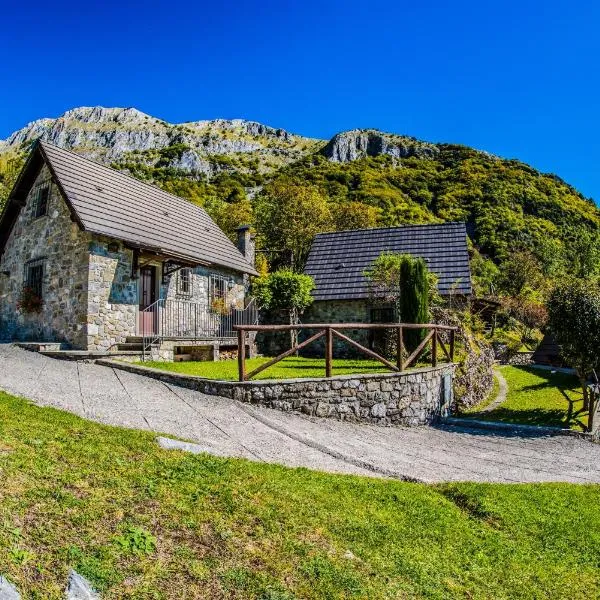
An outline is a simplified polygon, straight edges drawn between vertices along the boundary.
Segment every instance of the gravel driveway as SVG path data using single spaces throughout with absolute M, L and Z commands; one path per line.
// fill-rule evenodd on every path
M 582 483 L 600 483 L 600 446 L 577 438 L 468 429 L 447 426 L 414 428 L 382 427 L 306 417 L 247 405 L 225 398 L 206 395 L 137 375 L 94 364 L 56 360 L 6 344 L 0 344 L 0 389 L 28 398 L 40 405 L 60 408 L 98 422 L 152 431 L 193 441 L 212 454 L 336 472 L 391 477 L 429 482 L 458 481 L 523 482 L 564 481 Z

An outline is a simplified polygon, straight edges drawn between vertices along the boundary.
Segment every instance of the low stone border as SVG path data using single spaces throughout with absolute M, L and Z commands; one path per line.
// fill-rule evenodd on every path
M 206 394 L 221 396 L 252 404 L 257 404 L 285 411 L 358 422 L 366 422 L 378 424 L 421 425 L 435 423 L 441 418 L 449 415 L 453 399 L 452 380 L 456 365 L 450 364 L 398 373 L 344 375 L 330 378 L 312 378 L 237 382 L 214 380 L 171 372 L 139 365 L 103 359 L 96 362 L 98 364 L 154 378 L 167 383 L 199 391 Z

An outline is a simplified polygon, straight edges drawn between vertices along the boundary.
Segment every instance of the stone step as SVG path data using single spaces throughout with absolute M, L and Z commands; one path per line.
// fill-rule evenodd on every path
M 119 343 L 116 347 L 118 351 L 136 351 L 143 352 L 143 346 L 142 342 L 126 342 L 124 343 Z
M 142 356 L 142 351 L 124 351 L 114 350 L 109 352 L 97 350 L 95 351 L 73 350 L 62 350 L 60 351 L 42 351 L 40 354 L 56 359 L 69 360 L 94 360 L 102 358 L 113 358 L 121 356 Z
M 14 344 L 23 349 L 37 352 L 52 351 L 57 351 L 62 349 L 62 343 L 58 342 L 18 342 Z

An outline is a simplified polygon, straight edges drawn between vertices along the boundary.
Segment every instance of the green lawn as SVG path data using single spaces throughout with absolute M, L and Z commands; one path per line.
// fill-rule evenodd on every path
M 517 423 L 583 429 L 587 421 L 587 415 L 582 413 L 582 393 L 578 379 L 573 375 L 527 367 L 505 366 L 499 368 L 508 383 L 507 401 L 494 410 L 482 413 L 478 412 L 485 404 L 479 406 L 469 411 L 468 416 L 481 419 Z
M 9 577 L 28 599 L 62 599 L 68 569 L 72 567 L 91 580 L 103 592 L 103 599 L 234 598 L 269 600 L 313 599 L 472 598 L 483 599 L 592 598 L 600 588 L 600 486 L 557 484 L 520 485 L 458 484 L 433 486 L 314 472 L 259 463 L 161 450 L 155 445 L 152 434 L 99 425 L 53 409 L 35 407 L 20 399 L 0 393 L 0 573 Z
M 155 362 L 144 362 L 145 366 L 212 379 L 229 380 L 238 380 L 238 365 L 237 360 L 224 360 L 222 361 Z M 254 379 L 275 379 L 325 377 L 325 358 L 319 358 L 293 357 L 289 357 L 258 374 Z M 334 359 L 333 364 L 333 375 L 340 375 L 362 373 L 368 373 L 389 372 L 389 369 L 377 361 L 356 359 Z M 261 357 L 246 360 L 246 368 L 248 372 L 269 361 L 271 357 Z

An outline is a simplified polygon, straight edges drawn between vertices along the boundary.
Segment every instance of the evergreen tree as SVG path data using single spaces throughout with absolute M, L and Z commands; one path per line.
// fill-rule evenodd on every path
M 429 323 L 429 281 L 426 264 L 423 259 L 404 255 L 400 267 L 400 285 L 401 291 L 399 301 L 399 314 L 401 322 L 408 323 Z M 413 351 L 425 336 L 425 331 L 421 329 L 406 329 L 404 336 L 405 345 L 409 352 Z

